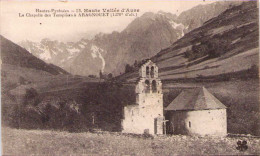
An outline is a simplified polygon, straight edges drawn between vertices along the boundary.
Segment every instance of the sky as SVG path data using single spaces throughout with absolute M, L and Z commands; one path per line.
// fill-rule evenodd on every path
M 68 0 L 67 2 L 55 1 L 1 1 L 1 25 L 0 30 L 1 35 L 14 42 L 17 43 L 23 40 L 39 41 L 44 38 L 49 38 L 53 40 L 65 41 L 76 41 L 83 37 L 88 37 L 100 32 L 105 33 L 110 33 L 113 31 L 122 31 L 130 22 L 136 18 L 127 16 L 119 17 L 68 17 L 64 18 L 58 17 L 19 17 L 19 13 L 26 15 L 26 13 L 37 14 L 36 9 L 44 10 L 57 9 L 65 10 L 88 9 L 100 9 L 107 8 L 105 9 L 115 8 L 120 10 L 125 8 L 134 9 L 138 9 L 137 18 L 146 12 L 157 12 L 161 10 L 166 12 L 170 12 L 178 15 L 183 11 L 200 4 L 207 4 L 215 1 L 191 0 L 181 0 L 183 1 L 172 0 L 154 1 L 156 0 L 120 1 L 72 1 Z

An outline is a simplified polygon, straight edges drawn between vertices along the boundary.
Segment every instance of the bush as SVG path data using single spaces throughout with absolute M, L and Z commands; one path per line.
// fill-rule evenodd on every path
M 248 74 L 250 78 L 259 78 L 259 71 L 258 66 L 254 64 L 254 65 L 251 66 L 248 70 Z
M 219 57 L 224 54 L 227 51 L 228 45 L 231 43 L 227 40 L 225 40 L 217 38 L 210 38 L 207 40 L 200 43 L 202 44 L 197 45 L 193 45 L 191 50 L 189 50 L 184 53 L 184 57 L 188 58 L 189 61 L 191 61 L 207 55 L 211 58 Z
M 39 95 L 37 91 L 35 90 L 37 89 L 31 88 L 27 89 L 26 90 L 26 91 L 23 102 L 24 105 L 36 105 L 34 106 L 38 105 L 39 101 L 40 103 L 39 99 Z
M 26 79 L 21 76 L 19 78 L 19 83 L 23 85 L 26 84 Z
M 210 40 L 205 43 L 208 49 L 208 53 L 207 54 L 212 58 L 218 57 L 225 53 L 227 50 L 229 43 L 227 40 L 217 38 L 213 38 L 215 39 Z
M 97 76 L 95 75 L 90 75 L 87 77 L 92 78 L 97 78 Z
M 133 67 L 128 64 L 126 64 L 125 69 L 125 73 L 131 72 L 135 69 Z
M 107 77 L 109 78 L 107 79 L 112 79 L 113 77 L 112 73 L 109 73 Z

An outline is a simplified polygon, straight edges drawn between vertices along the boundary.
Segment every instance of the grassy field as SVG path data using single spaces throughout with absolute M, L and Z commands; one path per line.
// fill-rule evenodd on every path
M 27 130 L 6 128 L 2 128 L 2 140 L 3 154 L 6 155 L 59 155 L 118 155 L 159 155 L 190 154 L 208 155 L 225 154 L 239 155 L 252 154 L 260 154 L 260 138 L 247 138 L 237 137 L 233 138 L 225 137 L 221 138 L 205 137 L 175 136 L 156 136 L 153 138 L 147 138 L 117 133 L 104 133 L 102 134 L 85 132 L 83 133 L 73 133 L 53 131 L 35 130 Z M 238 140 L 247 140 L 248 149 L 243 152 L 237 150 L 236 148 Z

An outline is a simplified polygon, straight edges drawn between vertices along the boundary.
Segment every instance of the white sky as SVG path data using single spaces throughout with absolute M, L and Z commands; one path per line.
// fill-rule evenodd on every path
M 197 5 L 211 3 L 214 1 L 192 0 L 172 1 L 166 0 L 162 1 L 140 0 L 138 1 L 105 1 L 99 2 L 95 1 L 70 1 L 66 2 L 52 1 L 1 1 L 1 25 L 0 29 L 3 36 L 16 43 L 22 40 L 27 40 L 38 41 L 44 38 L 56 39 L 62 41 L 67 41 L 76 40 L 84 36 L 85 34 L 101 32 L 105 33 L 109 33 L 113 31 L 121 31 L 136 17 L 95 17 L 79 18 L 81 17 L 73 18 L 48 18 L 44 17 L 34 18 L 30 18 L 26 17 L 22 18 L 18 16 L 18 13 L 34 13 L 36 9 L 89 9 L 116 8 L 120 9 L 125 8 L 133 8 L 140 9 L 139 17 L 145 12 L 151 11 L 152 12 L 157 12 L 161 10 L 167 12 L 178 14 L 183 11 L 191 8 Z

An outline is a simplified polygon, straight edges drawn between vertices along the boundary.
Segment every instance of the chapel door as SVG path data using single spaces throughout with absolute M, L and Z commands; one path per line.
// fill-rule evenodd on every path
M 163 134 L 163 133 L 164 128 L 163 127 L 164 123 L 163 125 L 164 119 L 164 118 L 160 116 L 156 118 L 155 119 L 154 129 L 155 128 L 154 130 L 155 134 Z

